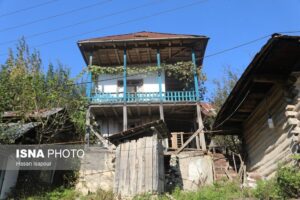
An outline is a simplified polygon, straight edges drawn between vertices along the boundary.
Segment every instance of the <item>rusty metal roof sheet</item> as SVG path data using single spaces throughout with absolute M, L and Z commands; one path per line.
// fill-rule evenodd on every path
M 203 38 L 207 38 L 206 36 L 200 35 L 180 34 L 164 33 L 154 32 L 140 31 L 142 32 L 137 32 L 133 33 L 116 35 L 100 37 L 82 40 L 81 40 L 77 43 L 96 42 L 101 42 L 116 41 L 120 41 L 139 40 L 150 40 L 169 39 L 190 39 Z

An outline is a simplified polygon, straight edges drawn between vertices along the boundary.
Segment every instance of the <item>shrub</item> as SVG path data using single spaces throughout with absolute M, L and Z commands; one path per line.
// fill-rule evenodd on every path
M 282 197 L 287 198 L 299 198 L 300 196 L 300 171 L 298 167 L 283 167 L 279 169 L 277 173 L 277 183 L 279 192 Z
M 261 199 L 280 199 L 299 198 L 300 196 L 300 172 L 299 167 L 295 166 L 294 167 L 290 166 L 283 166 L 278 168 L 278 170 L 275 177 L 269 180 L 259 181 L 256 188 L 253 192 L 255 197 Z

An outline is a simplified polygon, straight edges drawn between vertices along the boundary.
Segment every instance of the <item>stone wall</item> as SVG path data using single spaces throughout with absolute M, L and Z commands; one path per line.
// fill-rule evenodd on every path
M 85 155 L 85 159 L 82 160 L 81 165 L 79 172 L 79 179 L 77 184 L 76 189 L 84 194 L 88 194 L 90 192 L 96 192 L 100 188 L 107 191 L 112 191 L 113 189 L 115 169 L 115 152 L 104 148 L 98 147 L 89 147 L 86 151 Z

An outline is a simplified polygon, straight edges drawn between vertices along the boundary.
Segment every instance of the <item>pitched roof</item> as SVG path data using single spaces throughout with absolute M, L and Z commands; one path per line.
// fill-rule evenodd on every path
M 28 112 L 24 114 L 26 118 L 36 119 L 37 118 L 46 118 L 50 116 L 58 113 L 64 110 L 64 108 L 53 108 L 51 109 L 42 109 L 35 111 Z M 21 117 L 22 117 L 22 113 L 18 111 L 6 111 L 1 115 L 2 119 L 9 119 L 14 118 L 12 119 L 17 119 Z
M 118 66 L 122 65 L 124 61 L 123 58 L 124 48 L 127 52 L 127 64 L 145 64 L 156 63 L 156 59 L 157 49 L 160 49 L 160 58 L 162 63 L 172 63 L 182 61 L 191 61 L 191 50 L 194 49 L 196 55 L 197 65 L 202 65 L 203 57 L 205 52 L 206 46 L 209 38 L 205 36 L 201 35 L 175 34 L 140 31 L 140 32 L 118 35 L 107 36 L 87 39 L 78 41 L 78 46 L 87 65 L 89 64 L 91 54 L 92 56 L 92 64 L 100 66 Z
M 31 122 L 29 123 L 24 123 L 26 124 L 18 123 L 7 123 L 9 124 L 1 123 L 0 126 L 0 143 L 12 143 L 16 140 L 21 137 L 28 132 L 41 124 L 40 122 Z
M 79 41 L 78 43 L 95 42 L 101 42 L 116 41 L 120 41 L 139 40 L 150 40 L 169 39 L 186 39 L 191 38 L 189 39 L 202 38 L 207 38 L 206 36 L 200 35 L 181 34 L 163 33 L 156 32 L 140 31 L 142 32 L 137 32 L 125 34 L 116 35 L 99 37 L 95 38 L 88 39 Z
M 238 81 L 223 105 L 220 110 L 215 121 L 214 126 L 215 129 L 221 129 L 225 130 L 228 128 L 234 128 L 241 129 L 243 123 L 251 114 L 264 98 L 276 82 L 287 80 L 291 73 L 295 71 L 300 71 L 300 36 L 293 36 L 274 34 L 272 36 L 257 54 L 248 66 Z

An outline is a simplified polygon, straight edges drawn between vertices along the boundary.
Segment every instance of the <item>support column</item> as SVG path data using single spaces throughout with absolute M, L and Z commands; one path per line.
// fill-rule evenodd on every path
M 199 87 L 198 80 L 197 70 L 196 59 L 195 52 L 193 48 L 192 50 L 192 61 L 194 66 L 193 70 L 194 80 L 194 84 L 196 96 L 196 100 L 199 101 L 200 101 Z
M 204 127 L 202 118 L 201 113 L 200 99 L 198 79 L 197 70 L 196 58 L 194 49 L 192 49 L 192 60 L 194 67 L 194 78 L 195 90 L 196 96 L 197 108 L 197 112 L 198 128 L 203 130 L 199 133 L 199 137 L 201 148 L 204 151 L 208 150 L 206 148 L 206 143 L 205 139 L 204 130 L 203 132 Z M 196 142 L 198 142 L 197 140 Z
M 85 140 L 86 147 L 89 147 L 90 141 L 91 124 L 90 121 L 90 108 L 89 106 L 86 112 L 86 124 L 85 122 L 86 127 Z M 91 100 L 92 84 L 92 73 L 89 69 L 88 72 L 88 82 L 86 86 L 86 96 L 88 99 L 89 102 Z M 89 67 L 92 66 L 92 61 L 93 57 L 92 52 L 90 52 L 89 59 L 89 63 L 88 65 Z
M 90 125 L 91 127 L 90 120 L 90 108 L 88 108 L 86 112 L 86 121 L 85 125 L 86 125 L 85 142 L 85 146 L 88 147 L 89 147 L 90 141 L 90 132 L 91 130 Z
M 86 96 L 90 102 L 91 99 L 91 94 L 93 85 L 92 80 L 92 73 L 89 69 L 88 71 L 88 81 L 87 79 L 88 83 L 86 85 Z M 91 52 L 89 58 L 89 65 L 88 65 L 89 67 L 92 66 L 92 61 L 93 57 Z
M 206 148 L 206 144 L 204 132 L 204 127 L 202 118 L 201 114 L 201 110 L 200 103 L 197 103 L 197 112 L 198 128 L 201 129 L 202 129 L 200 133 L 199 134 L 200 143 L 201 147 L 202 150 L 204 151 L 208 150 Z
M 123 66 L 123 104 L 124 102 L 123 107 L 123 131 L 126 131 L 128 127 L 127 116 L 127 60 L 126 47 L 124 50 L 123 59 L 123 63 L 124 61 Z
M 160 55 L 160 51 L 161 50 L 157 49 L 157 61 L 158 75 L 159 91 L 160 102 L 159 106 L 160 118 L 162 120 L 164 120 L 163 103 L 162 87 L 162 71 L 161 66 Z

